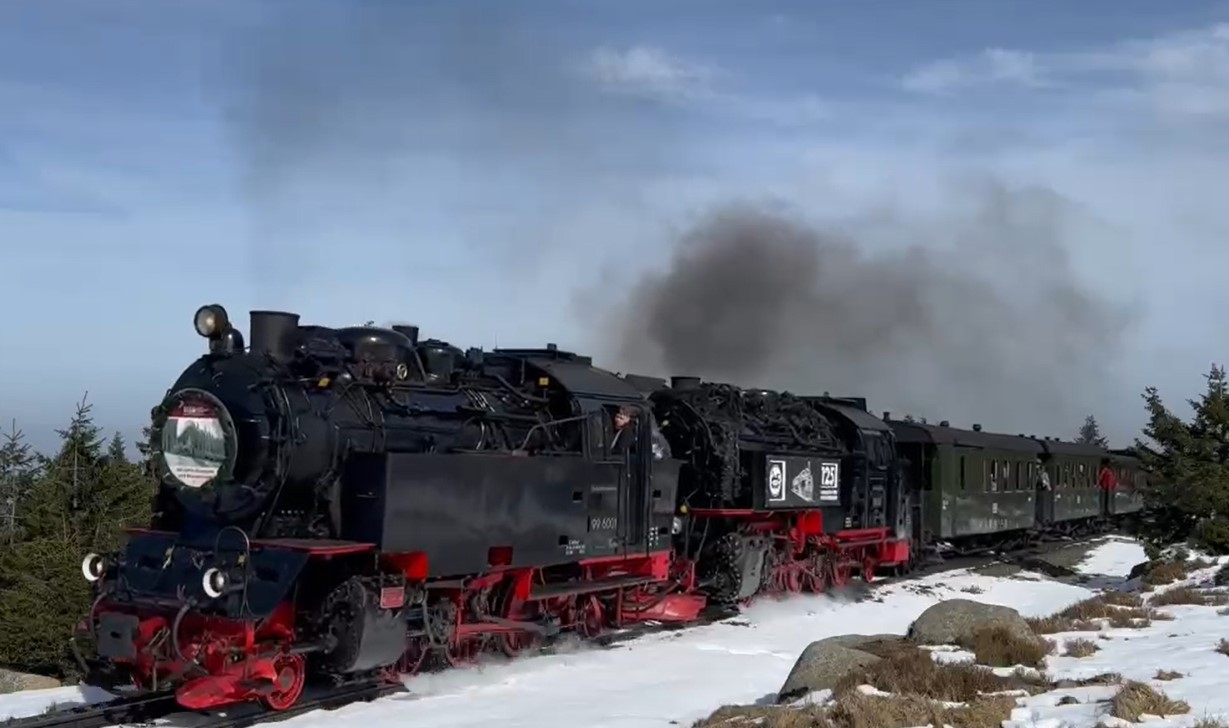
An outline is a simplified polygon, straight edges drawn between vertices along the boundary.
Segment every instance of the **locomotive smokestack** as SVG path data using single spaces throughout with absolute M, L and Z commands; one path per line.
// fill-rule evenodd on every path
M 250 353 L 254 355 L 267 354 L 276 361 L 283 363 L 289 361 L 292 356 L 300 316 L 294 313 L 275 311 L 254 311 L 250 311 Z
M 418 326 L 412 325 L 396 324 L 390 327 L 395 331 L 402 334 L 408 338 L 412 346 L 417 346 L 418 342 L 419 330 Z

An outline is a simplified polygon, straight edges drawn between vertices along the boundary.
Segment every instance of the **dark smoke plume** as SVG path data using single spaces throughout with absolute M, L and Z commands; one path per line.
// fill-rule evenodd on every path
M 1080 285 L 1065 252 L 1072 236 L 1092 231 L 1073 204 L 1048 190 L 1010 191 L 993 185 L 978 192 L 972 212 L 941 221 L 910 221 L 896 215 L 861 221 L 850 229 L 819 230 L 787 214 L 735 204 L 714 210 L 681 238 L 667 270 L 646 275 L 616 315 L 621 334 L 614 359 L 624 370 L 692 375 L 749 386 L 782 387 L 801 393 L 866 396 L 872 409 L 972 425 L 1064 435 L 1096 404 L 1115 393 L 1110 366 L 1120 350 L 1131 317 Z

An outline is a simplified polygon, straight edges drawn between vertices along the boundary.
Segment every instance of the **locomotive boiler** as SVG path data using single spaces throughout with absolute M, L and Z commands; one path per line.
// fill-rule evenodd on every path
M 566 628 L 589 634 L 626 621 L 695 618 L 704 600 L 676 593 L 688 587 L 669 551 L 676 526 L 677 465 L 653 438 L 656 424 L 641 394 L 623 379 L 593 367 L 588 359 L 555 348 L 464 352 L 440 339 L 419 340 L 416 328 L 302 326 L 294 313 L 252 311 L 249 347 L 220 305 L 198 310 L 194 327 L 209 342 L 207 353 L 187 367 L 152 414 L 152 445 L 158 488 L 151 528 L 133 532 L 121 553 L 86 556 L 82 573 L 96 584 L 97 600 L 81 632 L 94 655 L 81 657 L 96 681 L 131 682 L 144 689 L 174 688 L 183 707 L 206 708 L 254 698 L 277 710 L 295 704 L 310 674 L 340 680 L 419 668 L 430 655 L 454 664 L 493 644 L 509 654 Z

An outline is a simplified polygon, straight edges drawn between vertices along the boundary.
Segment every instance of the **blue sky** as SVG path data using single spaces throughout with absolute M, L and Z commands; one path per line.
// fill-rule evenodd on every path
M 204 348 L 188 322 L 198 304 L 221 301 L 244 326 L 250 308 L 289 308 L 326 325 L 411 319 L 430 333 L 468 345 L 559 343 L 599 352 L 610 342 L 603 311 L 645 271 L 664 266 L 681 231 L 708 207 L 734 198 L 783 201 L 819 224 L 863 232 L 890 219 L 896 235 L 859 237 L 860 245 L 889 247 L 918 221 L 960 214 L 976 196 L 960 185 L 970 177 L 1051 189 L 1095 223 L 1061 236 L 1074 278 L 1126 320 L 1100 370 L 1085 363 L 1069 389 L 1073 412 L 1097 411 L 1118 440 L 1132 436 L 1141 422 L 1140 391 L 1155 383 L 1172 403 L 1197 393 L 1208 365 L 1222 358 L 1229 331 L 1223 316 L 1229 186 L 1229 3 L 938 0 L 912 3 L 760 2 L 389 2 L 206 0 L 0 3 L 0 300 L 8 314 L 0 344 L 0 420 L 16 419 L 34 442 L 46 446 L 87 389 L 99 422 L 133 437 L 177 373 Z M 1006 287 L 1020 271 L 989 257 L 971 265 Z M 997 412 L 1004 428 L 1035 426 Z M 1067 412 L 1039 425 L 1064 429 Z

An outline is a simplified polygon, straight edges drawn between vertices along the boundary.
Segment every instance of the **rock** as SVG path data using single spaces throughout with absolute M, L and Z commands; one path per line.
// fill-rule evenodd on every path
M 1142 576 L 1147 570 L 1150 564 L 1147 560 L 1134 566 L 1130 571 L 1127 578 L 1128 581 Z
M 853 670 L 876 663 L 881 659 L 870 653 L 856 649 L 851 645 L 863 645 L 889 638 L 899 641 L 899 635 L 841 635 L 811 643 L 801 654 L 779 692 L 777 698 L 778 703 L 790 702 L 816 691 L 834 688 L 839 681 Z
M 22 673 L 0 669 L 0 694 L 34 690 L 48 689 L 61 687 L 60 681 L 46 676 Z
M 1022 638 L 1031 639 L 1034 635 L 1024 618 L 1015 610 L 1008 607 L 961 599 L 952 599 L 935 604 L 923 612 L 910 627 L 907 637 L 914 643 L 926 645 L 966 644 L 978 629 L 989 627 L 1001 627 Z
M 873 635 L 849 634 L 847 635 L 840 635 L 824 639 L 812 644 L 830 643 L 851 649 L 863 651 L 882 658 L 885 651 L 889 651 L 902 645 L 905 641 L 904 637 L 898 634 L 877 634 Z

